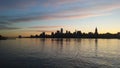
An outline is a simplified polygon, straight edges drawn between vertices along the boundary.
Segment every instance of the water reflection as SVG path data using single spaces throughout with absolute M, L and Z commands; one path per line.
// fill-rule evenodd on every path
M 97 58 L 98 54 L 97 56 L 98 48 L 98 39 L 95 39 L 95 55 Z
M 113 68 L 119 68 L 120 62 L 120 53 L 119 55 L 120 50 L 119 48 L 120 40 L 112 39 L 85 39 L 63 38 L 47 38 L 49 39 L 44 38 L 38 39 L 40 38 L 36 39 L 20 39 L 12 40 L 0 41 L 0 55 L 1 53 L 0 60 L 1 60 L 0 63 L 4 62 L 5 64 L 3 64 L 4 66 L 7 62 L 8 66 L 8 68 L 10 68 L 9 66 L 13 66 L 13 68 L 15 64 L 16 66 L 16 68 L 20 68 L 17 66 L 22 66 L 21 67 L 22 68 L 26 68 L 26 66 L 24 67 L 22 67 L 23 64 L 26 63 L 29 67 L 30 68 L 36 66 L 38 66 L 34 68 L 41 68 L 39 67 L 45 68 L 49 67 L 50 68 L 90 68 L 99 68 L 99 67 L 100 66 L 104 66 L 100 68 L 111 68 L 107 66 L 113 65 Z M 21 64 L 16 64 L 16 63 L 20 63 Z M 4 68 L 5 67 L 0 67 L 0 68 Z M 99 63 L 96 63 L 97 62 Z
M 74 43 L 75 47 L 74 46 L 75 50 L 74 52 L 75 54 L 74 58 L 79 58 L 81 53 L 81 39 L 74 39 Z
M 69 38 L 67 38 L 65 42 L 66 42 L 66 45 L 70 45 L 71 39 Z
M 49 39 L 49 43 L 50 41 L 49 45 L 50 43 L 51 52 L 54 57 L 56 57 L 63 54 L 63 49 L 64 45 L 63 47 L 64 43 L 64 39 L 62 38 L 51 38 L 53 39 Z
M 44 53 L 45 47 L 45 43 L 46 39 L 44 38 L 40 38 L 42 39 L 37 39 L 35 40 L 41 43 L 39 43 L 40 47 L 40 51 L 43 53 Z
M 63 46 L 63 38 L 57 38 L 56 41 L 57 47 L 60 52 L 62 52 Z

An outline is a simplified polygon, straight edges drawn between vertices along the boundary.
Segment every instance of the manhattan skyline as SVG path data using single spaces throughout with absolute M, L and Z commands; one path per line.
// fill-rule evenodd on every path
M 120 26 L 119 28 L 120 22 L 120 0 L 43 0 L 10 0 L 12 1 L 6 0 L 0 0 L 0 35 L 4 36 L 13 37 L 17 37 L 18 35 L 27 36 L 38 34 L 45 32 L 49 34 L 49 33 L 54 32 L 60 28 L 64 28 L 64 30 L 69 30 L 72 32 L 74 32 L 76 30 L 80 30 L 86 32 L 84 33 L 93 32 L 94 28 L 96 27 L 99 29 L 99 33 L 107 33 L 107 32 L 111 33 L 115 33 L 120 32 Z

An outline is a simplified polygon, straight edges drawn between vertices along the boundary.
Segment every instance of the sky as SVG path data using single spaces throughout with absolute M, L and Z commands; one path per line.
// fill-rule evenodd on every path
M 99 33 L 107 33 L 105 32 L 115 33 L 120 32 L 120 4 L 120 0 L 0 0 L 0 35 L 11 37 L 17 37 L 18 35 L 27 36 L 34 35 L 38 34 L 38 35 L 42 32 L 50 33 L 60 29 L 60 28 L 64 28 L 64 33 L 66 30 L 70 30 L 72 32 L 74 32 L 76 30 L 80 30 L 83 32 L 94 32 L 94 31 L 97 26 Z

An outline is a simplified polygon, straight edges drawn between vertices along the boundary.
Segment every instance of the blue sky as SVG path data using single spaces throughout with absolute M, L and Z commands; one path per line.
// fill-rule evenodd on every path
M 76 28 L 76 30 L 80 30 L 83 32 L 94 32 L 95 27 L 98 27 L 99 33 L 104 33 L 108 32 L 115 33 L 120 31 L 120 26 L 119 28 L 120 22 L 120 0 L 0 0 L 0 34 L 4 36 L 17 36 L 19 35 L 28 36 L 32 34 L 39 34 L 44 31 L 48 33 L 58 30 L 60 28 L 64 28 L 64 30 L 70 30 L 72 33 Z

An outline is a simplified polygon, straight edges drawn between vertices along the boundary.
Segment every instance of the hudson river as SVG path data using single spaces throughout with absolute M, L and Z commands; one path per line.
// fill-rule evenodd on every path
M 0 68 L 120 68 L 120 39 L 50 39 L 52 38 L 44 39 L 37 39 L 24 38 L 20 39 L 16 39 L 0 40 Z

